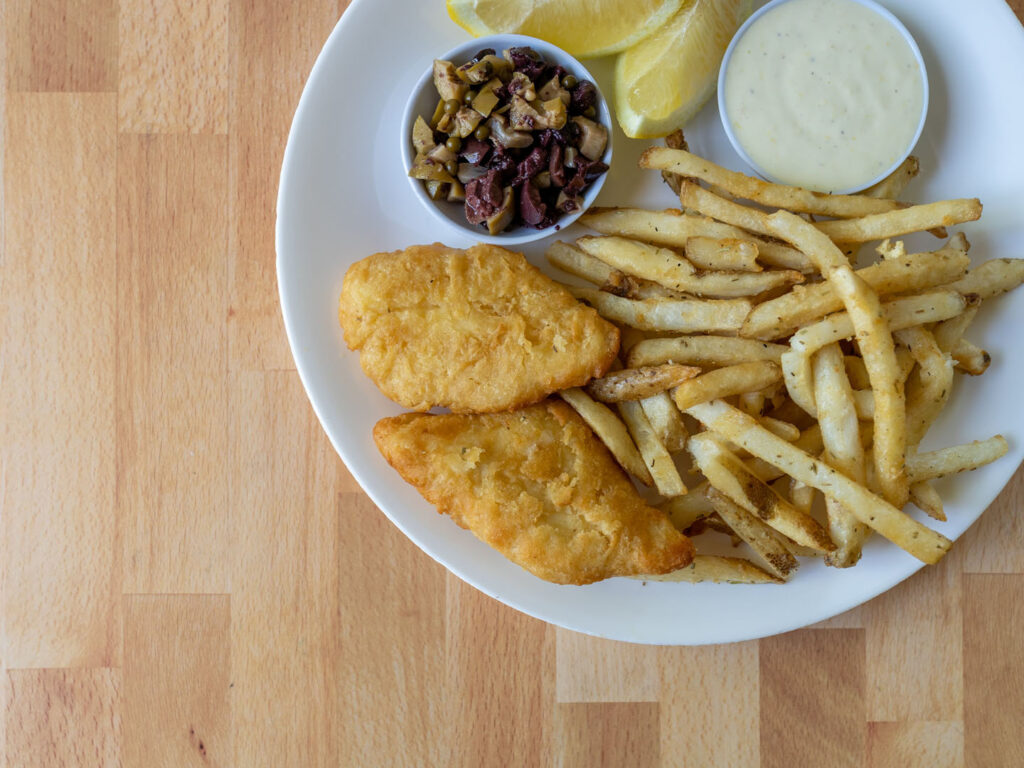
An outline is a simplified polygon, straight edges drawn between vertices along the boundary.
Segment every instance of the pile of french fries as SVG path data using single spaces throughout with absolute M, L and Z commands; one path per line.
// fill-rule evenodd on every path
M 560 394 L 591 426 L 626 471 L 654 490 L 676 526 L 692 535 L 715 530 L 749 545 L 757 561 L 699 553 L 691 566 L 659 580 L 758 583 L 786 581 L 798 566 L 797 556 L 820 556 L 832 567 L 856 565 L 868 536 L 875 531 L 926 563 L 938 562 L 952 542 L 903 511 L 910 502 L 938 521 L 947 519 L 932 479 L 980 467 L 1007 453 L 1003 436 L 923 453 L 917 448 L 949 398 L 956 371 L 980 376 L 991 357 L 964 336 L 981 303 L 1024 283 L 1024 259 L 994 259 L 969 270 L 968 241 L 961 232 L 949 236 L 945 228 L 980 218 L 981 202 L 969 198 L 913 206 L 896 200 L 918 169 L 913 156 L 881 183 L 859 195 L 830 195 L 769 183 L 722 168 L 689 152 L 679 136 L 644 153 L 639 165 L 660 172 L 680 197 L 680 210 L 592 209 L 580 221 L 601 234 L 553 244 L 546 255 L 553 266 L 593 285 L 566 287 L 622 330 L 621 366 L 604 377 Z M 934 251 L 909 253 L 900 237 L 924 230 L 948 241 Z M 875 263 L 857 268 L 877 240 Z M 703 477 L 689 481 L 686 462 Z

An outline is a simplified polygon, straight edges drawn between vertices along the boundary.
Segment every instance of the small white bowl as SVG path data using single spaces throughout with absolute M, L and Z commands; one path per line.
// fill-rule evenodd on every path
M 592 205 L 609 175 L 606 171 L 585 190 L 580 208 L 572 213 L 564 214 L 551 226 L 543 229 L 521 226 L 493 235 L 466 220 L 463 205 L 433 200 L 428 195 L 423 181 L 408 177 L 416 196 L 434 217 L 450 228 L 481 242 L 503 245 L 521 244 L 544 238 L 570 225 Z M 460 65 L 484 48 L 493 48 L 499 56 L 504 49 L 523 46 L 532 48 L 547 61 L 560 65 L 580 80 L 586 79 L 593 83 L 597 91 L 597 121 L 605 127 L 608 133 L 608 143 L 601 160 L 610 167 L 612 156 L 612 125 L 609 107 L 596 80 L 580 62 L 559 48 L 542 40 L 522 35 L 502 34 L 473 39 L 436 57 Z M 414 156 L 411 140 L 412 128 L 417 116 L 421 115 L 428 119 L 436 106 L 438 98 L 433 82 L 431 61 L 410 95 L 401 123 L 401 147 L 403 166 L 407 171 L 412 167 Z
M 901 21 L 887 9 L 872 0 L 851 0 L 877 13 L 890 23 L 908 43 L 918 64 L 922 80 L 922 110 L 916 130 L 905 151 L 884 171 L 866 183 L 850 188 L 832 191 L 833 194 L 850 194 L 872 186 L 888 176 L 911 154 L 921 135 L 926 121 L 929 103 L 929 84 L 925 64 L 917 43 Z M 734 50 L 748 28 L 766 13 L 776 7 L 792 0 L 771 0 L 751 15 L 734 35 L 723 57 L 717 84 L 717 97 L 721 122 L 728 139 L 737 154 L 759 175 L 766 180 L 782 184 L 791 183 L 769 173 L 751 158 L 735 135 L 726 109 L 725 90 L 726 73 Z

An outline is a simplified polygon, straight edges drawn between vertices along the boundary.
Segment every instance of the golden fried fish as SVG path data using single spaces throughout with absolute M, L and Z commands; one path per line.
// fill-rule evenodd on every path
M 615 460 L 578 414 L 565 403 L 551 400 L 519 410 L 493 414 L 461 415 L 406 414 L 381 420 L 374 428 L 374 440 L 387 461 L 430 502 L 461 526 L 537 577 L 560 584 L 585 584 L 616 576 L 667 573 L 689 565 L 695 552 L 692 544 L 661 511 L 646 504 Z
M 523 255 L 483 243 L 464 251 L 436 244 L 370 256 L 351 266 L 345 277 L 339 305 L 339 319 L 349 348 L 360 351 L 362 369 L 388 397 L 406 407 L 421 411 L 443 405 L 455 412 L 494 412 L 533 403 L 560 389 L 582 385 L 607 371 L 619 349 L 619 331 L 526 261 Z

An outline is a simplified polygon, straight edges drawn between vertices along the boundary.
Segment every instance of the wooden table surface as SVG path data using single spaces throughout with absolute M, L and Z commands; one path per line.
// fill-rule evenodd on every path
M 827 766 L 1023 766 L 1024 757 L 1024 473 L 1017 478 L 944 561 L 859 609 L 818 626 L 757 642 L 698 648 L 651 648 L 591 639 L 520 615 L 458 581 L 409 543 L 365 497 L 332 450 L 302 391 L 283 332 L 274 273 L 274 208 L 281 157 L 290 120 L 312 61 L 345 5 L 344 0 L 8 0 L 0 18 L 0 120 L 3 124 L 0 397 L 0 526 L 2 611 L 0 750 L 10 766 Z

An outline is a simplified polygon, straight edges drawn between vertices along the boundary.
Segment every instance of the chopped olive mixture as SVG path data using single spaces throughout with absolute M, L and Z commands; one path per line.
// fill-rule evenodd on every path
M 608 131 L 597 119 L 597 90 L 591 81 L 579 80 L 559 65 L 548 63 L 530 47 L 515 47 L 498 56 L 493 49 L 483 49 L 461 67 L 444 60 L 434 60 L 433 80 L 440 99 L 429 121 L 418 115 L 411 136 L 416 155 L 409 176 L 424 181 L 430 198 L 464 204 L 466 220 L 494 234 L 522 225 L 542 229 L 553 225 L 562 215 L 580 209 L 584 190 L 609 168 L 601 159 L 608 144 Z

